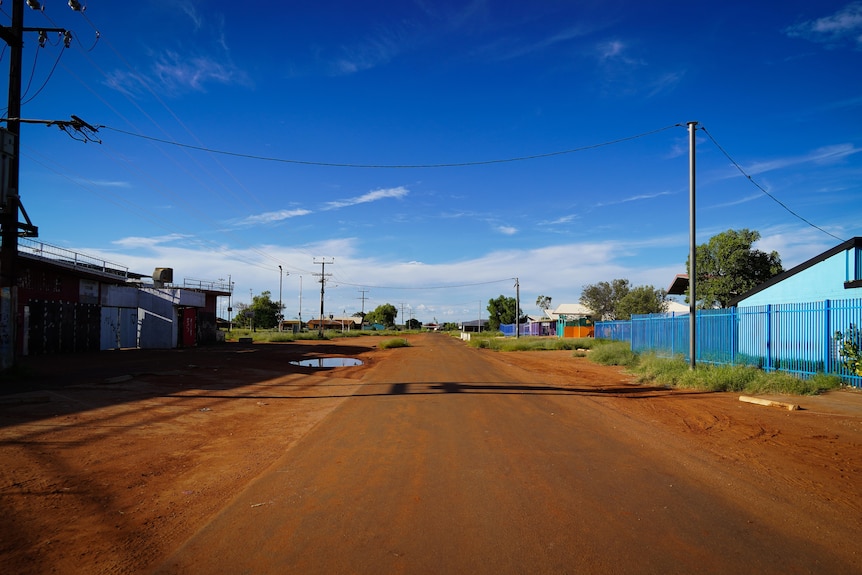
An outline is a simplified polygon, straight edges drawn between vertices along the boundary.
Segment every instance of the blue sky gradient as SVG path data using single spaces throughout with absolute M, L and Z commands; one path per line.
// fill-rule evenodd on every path
M 24 38 L 24 119 L 65 120 L 73 114 L 99 127 L 98 142 L 77 142 L 55 126 L 23 125 L 21 141 L 21 198 L 44 242 L 99 256 L 147 275 L 156 267 L 174 267 L 176 280 L 232 278 L 237 302 L 268 289 L 278 299 L 280 264 L 286 318 L 299 315 L 308 320 L 319 312 L 318 258 L 334 259 L 326 287 L 326 313 L 351 313 L 389 302 L 422 322 L 475 320 L 492 297 L 515 294 L 513 277 L 520 280 L 522 310 L 534 314 L 537 295 L 549 295 L 555 304 L 577 302 L 584 285 L 620 278 L 665 289 L 684 268 L 688 252 L 688 121 L 698 121 L 698 242 L 728 229 L 753 228 L 763 235 L 757 248 L 778 251 L 788 268 L 862 232 L 862 2 L 790 1 L 778 3 L 616 2 L 379 2 L 251 3 L 196 0 L 88 1 L 84 12 L 74 12 L 62 0 L 44 0 L 42 12 L 26 9 L 25 26 L 67 27 L 75 37 L 69 50 L 52 34 L 40 49 L 35 32 Z M 2 4 L 0 18 L 8 26 L 11 3 Z

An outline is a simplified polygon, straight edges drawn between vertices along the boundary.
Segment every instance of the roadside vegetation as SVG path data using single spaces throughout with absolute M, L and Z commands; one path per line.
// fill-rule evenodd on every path
M 739 392 L 751 394 L 775 393 L 797 395 L 811 395 L 842 387 L 841 379 L 837 375 L 821 374 L 805 379 L 783 372 L 767 373 L 756 367 L 719 365 L 700 363 L 695 370 L 690 370 L 688 362 L 681 358 L 660 358 L 652 354 L 635 354 L 627 342 L 587 338 L 563 339 L 548 337 L 503 338 L 499 333 L 490 332 L 487 336 L 476 337 L 475 333 L 468 344 L 474 347 L 499 351 L 530 351 L 572 349 L 574 357 L 586 357 L 595 363 L 625 367 L 640 383 L 673 388 L 686 388 L 713 391 Z
M 530 351 L 553 350 L 589 350 L 603 341 L 590 338 L 574 338 L 562 339 L 554 337 L 538 337 L 504 338 L 501 332 L 485 332 L 480 334 L 473 334 L 468 344 L 473 347 L 498 351 Z
M 377 346 L 381 349 L 388 349 L 406 347 L 410 346 L 409 342 L 403 338 L 394 338 L 392 339 L 385 340 Z
M 839 376 L 832 374 L 817 374 L 809 378 L 801 378 L 786 372 L 775 372 L 767 373 L 756 367 L 739 365 L 717 365 L 700 363 L 695 370 L 691 370 L 687 361 L 681 358 L 674 359 L 657 357 L 651 354 L 646 354 L 638 357 L 636 364 L 629 367 L 629 371 L 637 376 L 639 382 L 678 388 L 689 388 L 714 391 L 742 392 L 752 394 L 773 393 L 799 395 L 813 395 L 842 387 L 842 382 Z
M 352 330 L 343 332 L 339 330 L 325 330 L 322 339 L 318 330 L 312 330 L 296 333 L 288 331 L 279 332 L 275 329 L 262 329 L 254 330 L 245 328 L 235 329 L 225 332 L 226 341 L 238 341 L 238 339 L 251 337 L 253 342 L 268 343 L 279 343 L 303 340 L 328 340 L 340 338 L 375 336 L 390 336 L 420 333 L 420 330 L 397 330 L 393 329 L 385 330 Z

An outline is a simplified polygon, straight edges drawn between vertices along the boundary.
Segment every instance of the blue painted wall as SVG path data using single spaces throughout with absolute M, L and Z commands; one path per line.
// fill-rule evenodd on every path
M 862 298 L 862 288 L 844 289 L 844 282 L 856 279 L 861 270 L 857 270 L 856 253 L 855 247 L 838 253 L 827 259 L 788 277 L 782 281 L 738 302 L 737 307 L 745 307 L 772 304 L 799 303 L 837 299 Z

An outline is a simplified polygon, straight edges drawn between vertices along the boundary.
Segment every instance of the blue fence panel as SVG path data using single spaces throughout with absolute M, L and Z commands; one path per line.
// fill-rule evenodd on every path
M 769 371 L 769 326 L 770 306 L 739 307 L 737 314 L 738 318 L 737 329 L 738 338 L 736 359 L 736 363 L 755 366 Z
M 735 359 L 737 315 L 735 307 L 725 309 L 718 309 L 700 310 L 697 315 L 697 328 L 696 351 L 698 361 L 720 364 L 733 364 Z M 686 321 L 690 320 L 687 315 Z
M 768 371 L 780 370 L 807 377 L 819 373 L 834 373 L 840 375 L 844 381 L 856 387 L 862 387 L 862 377 L 844 367 L 835 332 L 845 333 L 852 325 L 862 328 L 862 298 L 793 304 L 770 305 L 698 311 L 696 349 L 698 362 L 752 365 Z M 630 340 L 633 351 L 654 353 L 661 357 L 681 356 L 688 360 L 690 323 L 688 315 L 651 314 L 633 316 L 631 321 L 596 322 L 596 337 L 617 340 Z
M 680 354 L 687 354 L 688 348 L 688 315 L 677 315 L 673 313 L 664 314 L 633 315 L 632 320 L 632 350 L 638 352 L 651 352 L 663 357 L 674 357 Z
M 596 322 L 594 325 L 594 337 L 598 339 L 606 339 L 616 341 L 631 341 L 631 321 L 616 321 Z
M 825 328 L 828 338 L 829 356 L 831 360 L 830 373 L 836 373 L 856 387 L 862 387 L 862 376 L 854 374 L 843 366 L 839 352 L 839 342 L 834 339 L 836 332 L 845 333 L 852 325 L 858 328 L 862 327 L 862 299 L 854 299 L 850 300 L 842 300 L 829 302 Z M 857 349 L 862 349 L 862 341 L 856 341 Z

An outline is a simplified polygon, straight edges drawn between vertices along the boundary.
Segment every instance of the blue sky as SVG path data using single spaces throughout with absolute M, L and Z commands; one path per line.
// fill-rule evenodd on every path
M 534 314 L 537 295 L 549 295 L 555 304 L 577 302 L 584 285 L 620 278 L 665 289 L 684 268 L 688 252 L 688 121 L 698 121 L 697 190 L 698 243 L 728 229 L 753 228 L 763 235 L 757 248 L 779 251 L 786 269 L 862 232 L 862 2 L 546 2 L 442 1 L 281 3 L 190 0 L 88 1 L 84 12 L 73 12 L 62 0 L 43 0 L 43 12 L 25 10 L 25 25 L 69 28 L 75 39 L 66 51 L 54 35 L 39 49 L 35 32 L 25 37 L 22 118 L 65 121 L 73 114 L 98 127 L 99 142 L 77 142 L 58 128 L 32 124 L 22 126 L 21 198 L 43 242 L 105 258 L 147 275 L 156 267 L 173 267 L 175 280 L 232 278 L 237 303 L 268 289 L 277 300 L 280 282 L 286 317 L 297 317 L 301 291 L 304 320 L 319 313 L 318 259 L 327 259 L 326 313 L 348 314 L 389 302 L 422 322 L 476 319 L 492 297 L 515 294 L 513 278 L 519 277 L 522 310 Z M 12 2 L 1 5 L 0 20 L 8 26 Z M 772 197 L 767 196 L 732 164 L 728 156 Z

